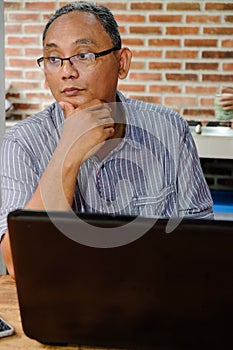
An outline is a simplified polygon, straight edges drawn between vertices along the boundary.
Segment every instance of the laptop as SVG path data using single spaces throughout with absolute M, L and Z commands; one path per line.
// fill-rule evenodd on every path
M 168 349 L 227 348 L 232 346 L 233 308 L 233 221 L 189 220 L 141 218 L 101 215 L 77 215 L 65 212 L 48 212 L 18 210 L 9 214 L 8 219 L 10 239 L 15 269 L 16 284 L 23 328 L 26 335 L 44 344 L 59 345 L 72 345 L 107 348 L 142 349 Z

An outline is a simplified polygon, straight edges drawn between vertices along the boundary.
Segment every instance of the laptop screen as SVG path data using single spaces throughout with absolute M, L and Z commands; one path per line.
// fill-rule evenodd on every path
M 232 326 L 231 317 L 233 313 L 233 253 L 233 224 L 229 221 L 148 219 L 128 217 L 115 217 L 100 215 L 81 215 L 75 217 L 71 213 L 55 212 L 48 213 L 21 210 L 11 213 L 8 218 L 10 236 L 21 316 L 24 332 L 30 337 L 43 343 L 54 344 L 77 344 L 81 346 L 90 346 L 133 349 L 193 349 L 201 345 L 209 348 L 219 346 L 223 347 L 231 340 Z M 128 238 L 123 240 L 124 233 Z M 119 235 L 121 239 L 113 237 Z

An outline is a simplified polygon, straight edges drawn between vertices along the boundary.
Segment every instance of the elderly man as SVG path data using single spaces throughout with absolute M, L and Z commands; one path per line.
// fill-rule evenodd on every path
M 1 247 L 9 273 L 14 275 L 6 218 L 9 212 L 17 208 L 40 210 L 73 210 L 80 212 L 162 217 L 185 217 L 208 218 L 212 216 L 212 200 L 200 166 L 198 155 L 186 121 L 175 112 L 165 107 L 125 98 L 117 89 L 118 79 L 123 79 L 128 75 L 131 59 L 131 50 L 122 46 L 117 24 L 111 12 L 105 7 L 81 1 L 67 5 L 57 11 L 47 24 L 43 34 L 43 56 L 37 60 L 45 75 L 46 82 L 56 101 L 45 110 L 17 124 L 6 136 L 2 144 L 1 157 L 1 170 L 2 202 L 0 226 Z

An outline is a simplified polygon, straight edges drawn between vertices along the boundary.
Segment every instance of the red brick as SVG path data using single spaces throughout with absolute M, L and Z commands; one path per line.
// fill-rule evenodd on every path
M 225 71 L 229 71 L 233 72 L 233 63 L 224 63 L 223 66 L 223 70 Z
M 36 24 L 34 25 L 25 25 L 24 28 L 24 33 L 27 34 L 27 33 L 30 34 L 42 34 L 44 29 L 44 25 L 40 25 Z
M 13 79 L 22 78 L 23 74 L 23 71 L 21 70 L 17 70 L 5 69 L 5 74 L 6 78 L 9 78 Z
M 204 97 L 200 99 L 200 102 L 201 106 L 205 107 L 205 106 L 207 107 L 214 106 L 214 97 L 212 98 L 204 98 Z
M 41 93 L 26 93 L 25 96 L 27 99 L 34 100 L 32 99 L 36 100 L 40 99 L 41 100 L 46 100 L 51 99 L 51 95 L 49 92 L 49 94 L 45 92 Z
M 130 73 L 129 75 L 130 79 L 140 81 L 146 80 L 147 81 L 156 81 L 161 80 L 161 74 L 155 73 Z
M 6 94 L 7 98 L 10 98 L 12 100 L 17 98 L 18 100 L 20 97 L 20 93 L 14 92 L 9 92 L 8 94 L 7 92 L 7 96 Z
M 5 56 L 22 56 L 22 48 L 18 47 L 19 48 L 13 47 L 6 47 L 5 50 Z
M 200 11 L 200 4 L 197 2 L 191 2 L 182 3 L 176 2 L 172 3 L 172 2 L 167 4 L 167 10 L 172 11 Z
M 123 25 L 118 27 L 119 29 L 120 34 L 123 35 L 125 32 L 126 34 L 126 27 Z
M 188 62 L 185 64 L 185 68 L 188 70 L 217 70 L 219 68 L 219 64 L 217 63 L 211 62 L 207 63 L 201 62 L 199 63 L 195 62 Z
M 186 93 L 193 94 L 202 94 L 200 95 L 209 94 L 215 94 L 216 92 L 216 87 L 214 86 L 186 86 L 185 91 Z
M 57 7 L 59 8 L 64 6 L 70 3 L 70 1 L 58 1 L 60 0 L 56 1 L 58 2 Z
M 44 75 L 42 71 L 38 69 L 38 70 L 29 71 L 25 73 L 25 78 L 28 79 L 33 80 L 37 80 L 39 81 L 44 80 Z
M 38 89 L 40 86 L 40 82 L 33 82 L 19 81 L 15 81 L 13 85 L 14 85 L 14 88 L 28 90 L 32 91 L 30 90 Z
M 176 74 L 172 73 L 168 73 L 166 74 L 166 78 L 167 80 L 182 81 L 197 81 L 198 79 L 198 75 L 194 74 L 184 73 Z
M 150 46 L 180 46 L 180 40 L 178 39 L 149 39 L 148 42 Z
M 217 82 L 233 82 L 233 76 L 232 74 L 228 75 L 214 74 L 203 74 L 202 77 L 202 81 Z
M 213 109 L 201 109 L 197 108 L 199 109 L 184 109 L 183 114 L 184 118 L 186 116 L 191 116 L 200 118 L 201 117 L 214 117 L 215 115 L 215 113 Z
M 143 50 L 140 51 L 132 50 L 133 54 L 133 57 L 147 58 L 151 57 L 156 58 L 161 58 L 162 56 L 162 52 L 157 50 L 147 50 L 143 51 Z
M 24 58 L 15 58 L 13 59 L 9 59 L 9 62 L 10 66 L 15 67 L 25 67 L 23 68 L 28 67 L 26 68 L 31 67 L 35 67 L 36 65 L 36 64 L 35 60 Z
M 150 62 L 149 65 L 149 69 L 157 69 L 161 70 L 160 69 L 166 70 L 175 69 L 179 69 L 180 71 L 181 67 L 181 63 L 177 62 Z
M 230 16 L 225 16 L 224 18 L 225 22 L 233 23 L 233 16 L 232 15 Z
M 14 103 L 14 110 L 27 110 L 29 109 L 37 111 L 39 108 L 39 104 L 25 103 Z
M 203 31 L 204 34 L 217 35 L 232 35 L 233 33 L 233 28 L 231 27 L 210 27 L 212 28 L 206 27 L 208 28 L 204 28 Z
M 183 27 L 185 26 L 180 27 L 176 27 L 172 26 L 174 27 L 167 27 L 166 30 L 166 34 L 169 35 L 197 35 L 199 31 L 199 28 L 197 27 Z
M 36 13 L 22 13 L 12 12 L 14 13 L 9 13 L 9 20 L 11 21 L 22 22 L 20 21 L 27 22 L 35 22 L 39 21 L 40 15 Z
M 217 39 L 185 39 L 184 41 L 184 45 L 188 47 L 216 47 L 218 42 Z
M 12 34 L 21 33 L 22 31 L 22 25 L 20 24 L 10 24 L 6 23 L 5 26 L 5 34 Z
M 25 55 L 28 57 L 30 56 L 38 58 L 36 57 L 39 57 L 43 56 L 43 54 L 42 49 L 38 47 L 39 48 L 28 48 L 26 47 L 24 51 L 25 51 Z
M 36 36 L 31 37 L 21 36 L 9 36 L 7 39 L 7 43 L 10 45 L 20 46 L 31 45 L 38 44 L 38 37 Z
M 218 2 L 220 3 L 208 3 L 205 5 L 205 9 L 208 10 L 224 11 L 228 11 L 233 10 L 233 4 L 227 3 L 222 3 Z M 220 0 L 222 1 L 224 0 Z
M 229 40 L 222 40 L 222 47 L 226 47 L 233 48 L 233 40 L 231 39 L 227 39 Z
M 144 92 L 145 90 L 145 85 L 143 84 L 144 85 L 133 84 L 127 83 L 129 84 L 123 84 L 119 83 L 118 86 L 119 89 L 123 91 L 127 91 L 128 93 L 128 91 L 137 92 Z
M 13 2 L 4 0 L 4 9 L 7 10 L 18 10 L 22 7 L 22 3 L 20 2 Z
M 221 18 L 220 16 L 210 15 L 187 15 L 186 18 L 186 23 L 219 23 Z
M 142 47 L 145 44 L 143 39 L 135 38 L 122 38 L 122 43 L 127 46 L 127 45 L 132 46 L 130 45 L 135 46 L 141 45 Z
M 134 69 L 138 69 L 142 70 L 145 69 L 145 63 L 140 61 L 141 62 L 137 61 L 132 61 L 131 64 L 131 70 Z
M 202 58 L 220 59 L 220 58 L 222 59 L 233 58 L 233 51 L 203 51 L 202 54 Z
M 145 2 L 131 3 L 130 7 L 132 11 L 133 10 L 162 10 L 163 6 L 161 0 L 161 3 L 149 2 Z
M 169 85 L 150 85 L 149 90 L 152 93 L 181 93 L 181 87 L 177 86 Z
M 164 102 L 165 100 L 165 105 L 173 106 L 178 107 L 185 106 L 196 105 L 196 98 L 187 97 L 187 96 L 172 97 L 168 96 L 170 97 L 165 97 Z
M 42 16 L 42 21 L 43 23 L 47 23 L 48 20 L 52 17 L 53 13 L 54 12 L 48 12 L 50 13 L 45 13 L 41 14 Z
M 48 1 L 44 2 L 32 1 L 34 2 L 30 1 L 32 2 L 26 2 L 25 5 L 25 9 L 40 11 L 47 10 L 55 10 L 56 1 Z
M 184 59 L 193 58 L 193 59 L 198 57 L 198 51 L 196 51 L 174 50 L 173 51 L 167 50 L 166 54 L 166 58 L 177 58 Z
M 182 16 L 180 15 L 170 15 L 164 14 L 166 15 L 150 15 L 149 17 L 149 21 L 152 22 L 176 22 L 180 23 L 182 20 Z

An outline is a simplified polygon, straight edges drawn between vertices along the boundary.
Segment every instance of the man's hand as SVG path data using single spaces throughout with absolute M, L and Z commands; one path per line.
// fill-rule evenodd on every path
M 105 141 L 113 136 L 115 132 L 114 127 L 114 120 L 111 115 L 111 109 L 107 104 L 98 100 L 94 100 L 89 103 L 76 108 L 70 103 L 61 101 L 60 105 L 66 118 L 63 129 L 60 142 L 67 148 L 67 155 L 75 161 L 75 158 L 81 159 L 82 162 L 90 157 L 94 154 L 104 145 Z
M 219 99 L 220 103 L 223 107 L 224 110 L 232 110 L 233 108 L 233 88 L 223 88 L 222 90 L 222 94 L 226 94 L 227 95 L 222 95 Z

